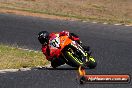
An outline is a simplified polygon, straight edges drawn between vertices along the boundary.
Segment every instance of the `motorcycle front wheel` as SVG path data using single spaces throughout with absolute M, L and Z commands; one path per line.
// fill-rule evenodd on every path
M 67 62 L 66 63 L 71 66 L 73 67 L 77 67 L 81 66 L 85 68 L 86 67 L 84 63 L 81 59 L 78 58 L 79 56 L 75 54 L 73 54 L 73 53 L 69 51 L 65 51 L 64 56 L 67 60 L 66 59 Z
M 91 56 L 89 56 L 89 61 L 85 64 L 87 64 L 87 67 L 91 68 L 89 69 L 94 69 L 97 65 L 97 63 L 93 57 Z

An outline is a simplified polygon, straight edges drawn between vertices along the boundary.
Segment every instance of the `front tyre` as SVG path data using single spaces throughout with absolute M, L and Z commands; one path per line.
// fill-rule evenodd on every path
M 82 60 L 81 60 L 77 58 L 79 56 L 75 54 L 73 54 L 73 53 L 69 51 L 65 51 L 65 55 L 64 53 L 66 60 L 67 58 L 67 62 L 66 63 L 71 66 L 74 67 L 79 67 L 80 66 L 85 67 L 85 66 Z
M 94 69 L 97 65 L 97 63 L 91 55 L 89 58 L 89 62 L 88 60 L 87 65 L 90 69 Z

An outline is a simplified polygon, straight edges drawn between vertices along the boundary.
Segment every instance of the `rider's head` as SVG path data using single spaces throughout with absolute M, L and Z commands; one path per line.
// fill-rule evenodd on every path
M 48 44 L 49 37 L 49 33 L 46 31 L 42 31 L 38 33 L 38 39 L 40 43 L 44 45 Z

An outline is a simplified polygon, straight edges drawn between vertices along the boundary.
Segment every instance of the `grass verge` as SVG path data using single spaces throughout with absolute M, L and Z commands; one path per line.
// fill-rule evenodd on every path
M 0 69 L 4 69 L 15 68 L 28 67 L 43 66 L 49 62 L 45 59 L 43 58 L 45 58 L 43 54 L 40 52 L 30 51 L 30 52 L 28 51 L 19 49 L 15 47 L 10 46 L 6 46 L 1 44 L 0 47 Z
M 96 0 L 96 2 L 93 0 L 5 0 L 7 1 L 2 0 L 1 2 L 0 0 L 0 8 L 9 9 L 17 10 L 21 11 L 25 11 L 33 13 L 37 13 L 53 15 L 63 17 L 76 18 L 80 20 L 91 21 L 103 22 L 114 23 L 128 24 L 132 24 L 132 4 L 131 6 L 132 0 L 100 0 Z

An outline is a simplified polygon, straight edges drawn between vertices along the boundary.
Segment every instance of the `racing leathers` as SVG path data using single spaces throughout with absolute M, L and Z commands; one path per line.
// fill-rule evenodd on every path
M 55 68 L 59 66 L 64 64 L 64 61 L 61 60 L 65 60 L 61 58 L 64 58 L 60 55 L 59 57 L 53 56 L 50 55 L 50 52 L 49 43 L 45 45 L 42 45 L 42 51 L 44 55 L 45 55 L 47 60 L 50 61 L 51 61 L 51 65 L 54 69 Z M 69 36 L 69 38 L 79 43 L 80 44 L 82 44 L 78 36 L 73 33 L 71 33 L 67 31 L 61 31 L 63 32 L 55 33 L 50 33 L 49 36 L 49 41 L 52 40 L 52 39 L 57 37 L 57 35 L 62 36 Z M 88 46 L 87 51 L 89 48 Z M 59 59 L 60 58 L 62 59 Z

